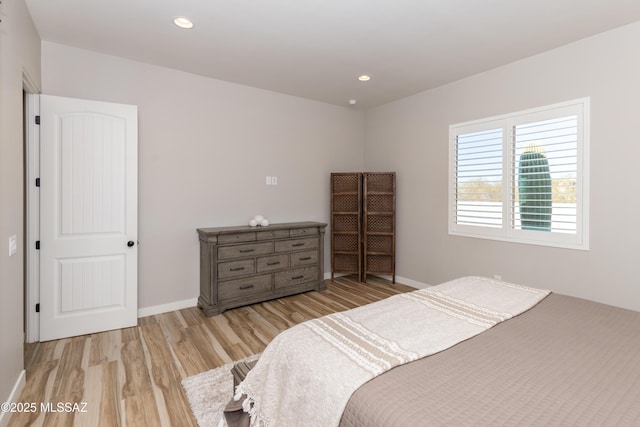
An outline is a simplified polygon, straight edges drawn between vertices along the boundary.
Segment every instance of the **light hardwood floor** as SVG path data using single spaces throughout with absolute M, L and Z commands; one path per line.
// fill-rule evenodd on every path
M 195 307 L 148 317 L 140 318 L 136 327 L 47 342 L 25 345 L 26 384 L 19 401 L 37 406 L 35 412 L 13 414 L 8 426 L 197 426 L 181 384 L 182 379 L 263 351 L 266 346 L 279 332 L 303 321 L 377 301 L 397 293 L 410 291 L 414 288 L 371 277 L 365 285 L 350 276 L 327 280 L 328 290 L 320 292 L 310 292 L 226 311 L 219 315 L 207 318 Z M 74 409 L 85 409 L 86 412 L 59 412 L 41 411 L 41 404 L 56 406 L 58 402 L 80 404 Z

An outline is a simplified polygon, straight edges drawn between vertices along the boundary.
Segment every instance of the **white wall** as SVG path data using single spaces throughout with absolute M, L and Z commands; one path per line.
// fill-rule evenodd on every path
M 23 287 L 24 239 L 23 226 L 24 222 L 23 197 L 23 71 L 27 74 L 33 85 L 40 86 L 40 41 L 23 0 L 2 2 L 0 13 L 2 20 L 0 24 L 0 249 L 0 402 L 7 401 L 23 370 Z M 8 238 L 13 235 L 17 236 L 18 249 L 16 255 L 8 257 Z M 0 413 L 0 425 L 9 420 Z
M 199 248 L 196 228 L 245 224 L 256 214 L 262 214 L 273 223 L 310 220 L 329 222 L 329 172 L 362 170 L 364 135 L 364 114 L 354 110 L 212 79 L 43 41 L 42 49 L 43 93 L 62 96 L 132 104 L 139 106 L 139 306 L 143 308 L 196 298 L 199 291 Z M 278 177 L 278 186 L 265 186 L 266 175 Z
M 397 270 L 399 275 L 425 283 L 435 284 L 462 275 L 502 275 L 503 279 L 527 284 L 620 306 L 640 310 L 640 275 L 638 271 L 640 233 L 635 225 L 640 214 L 640 198 L 634 195 L 640 152 L 637 130 L 640 116 L 640 57 L 638 50 L 640 22 L 584 40 L 371 110 L 366 115 L 365 170 L 397 170 L 398 206 Z M 450 236 L 447 231 L 448 127 L 452 124 L 522 110 L 586 96 L 591 96 L 591 204 L 590 251 L 571 250 Z

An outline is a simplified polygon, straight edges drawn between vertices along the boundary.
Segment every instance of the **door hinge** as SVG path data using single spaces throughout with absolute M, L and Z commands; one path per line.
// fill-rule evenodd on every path
M 40 178 L 36 178 L 35 181 L 35 185 L 36 187 L 40 187 Z
M 40 248 L 40 242 L 39 240 L 35 242 L 36 251 L 37 250 L 41 249 Z
M 40 303 L 37 303 L 35 307 L 35 310 L 38 314 L 40 311 Z
M 38 125 L 40 125 L 40 115 L 36 115 L 35 118 L 35 123 Z

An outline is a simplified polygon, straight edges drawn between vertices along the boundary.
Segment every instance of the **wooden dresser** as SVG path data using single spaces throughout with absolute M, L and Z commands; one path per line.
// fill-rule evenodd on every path
M 200 242 L 200 294 L 198 304 L 206 316 L 212 316 L 220 313 L 227 309 L 312 290 L 323 290 L 327 288 L 324 282 L 324 237 L 326 224 L 314 222 L 298 222 L 294 223 L 273 224 L 266 227 L 253 227 L 245 226 L 206 228 L 197 229 Z

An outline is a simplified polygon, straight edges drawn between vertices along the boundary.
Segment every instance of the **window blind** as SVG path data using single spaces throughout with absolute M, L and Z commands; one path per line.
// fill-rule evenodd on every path
M 503 129 L 499 128 L 489 130 L 458 135 L 456 147 L 456 164 L 455 219 L 458 224 L 474 225 L 485 227 L 502 227 L 503 223 Z
M 563 117 L 517 125 L 513 128 L 513 184 L 512 217 L 514 229 L 539 231 L 543 232 L 576 233 L 576 209 L 578 122 L 576 114 Z

